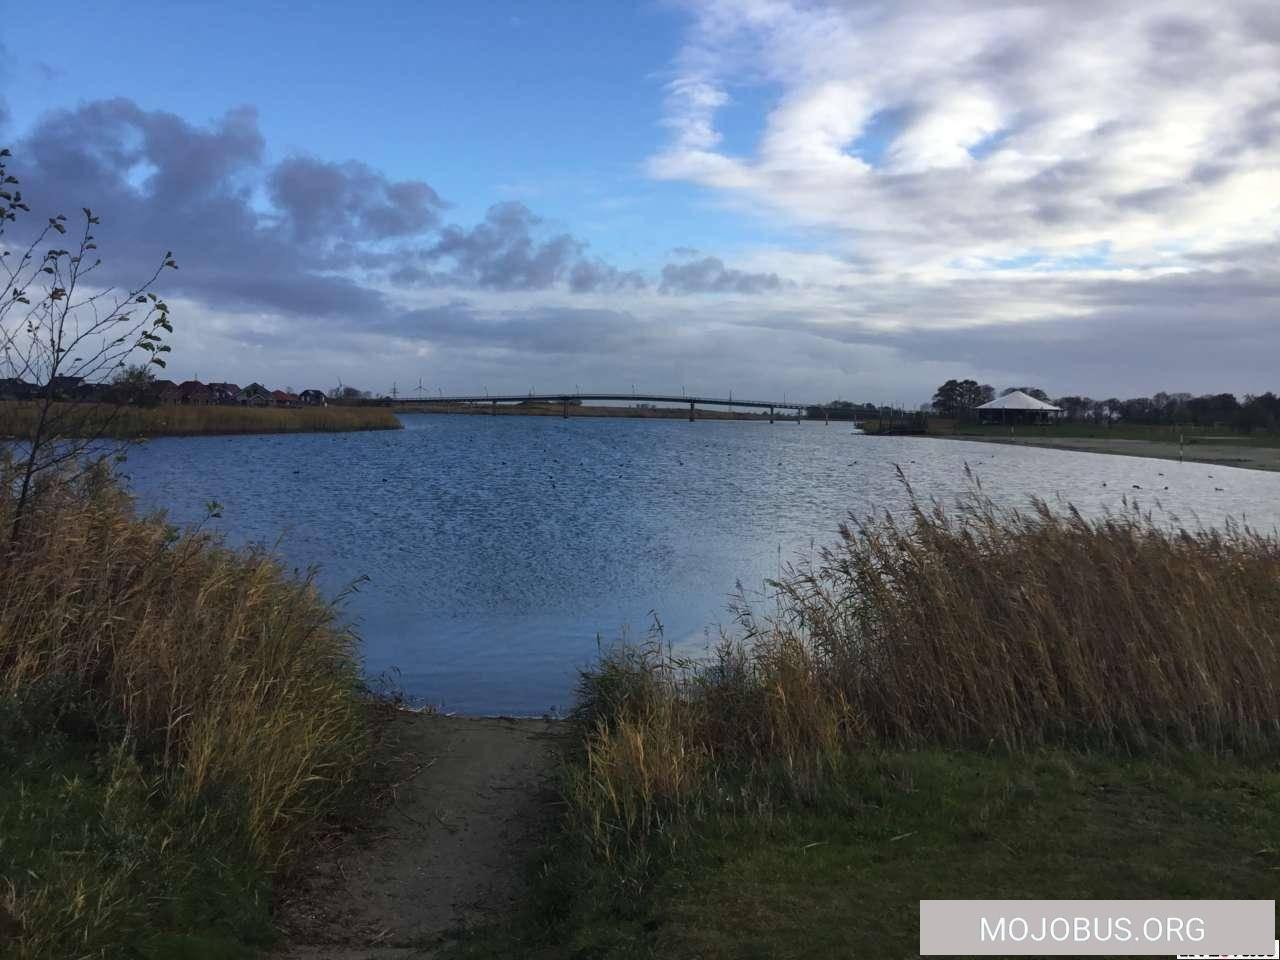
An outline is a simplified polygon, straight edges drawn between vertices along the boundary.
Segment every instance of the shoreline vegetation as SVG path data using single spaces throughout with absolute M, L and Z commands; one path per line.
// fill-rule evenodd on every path
M 558 729 L 546 779 L 557 795 L 525 804 L 529 887 L 511 912 L 409 947 L 440 947 L 448 957 L 566 956 L 910 955 L 920 897 L 1171 898 L 1267 896 L 1274 885 L 1280 830 L 1280 542 L 1241 527 L 1179 534 L 1134 508 L 1093 521 L 1037 503 L 1019 513 L 998 509 L 977 489 L 954 511 L 914 501 L 907 514 L 848 521 L 832 546 L 781 571 L 769 601 L 734 602 L 735 627 L 707 660 L 676 657 L 656 630 L 649 643 L 612 647 L 583 674 L 574 710 Z M 214 535 L 139 516 L 104 467 L 39 488 L 21 541 L 5 544 L 0 589 L 0 776 L 17 787 L 0 795 L 0 951 L 28 960 L 62 957 L 255 957 L 280 945 L 281 905 L 317 874 L 316 850 L 334 850 L 353 829 L 374 827 L 402 781 L 387 786 L 390 767 L 430 779 L 450 776 L 434 726 L 429 756 L 384 733 L 392 719 L 430 725 L 369 692 L 358 671 L 357 642 L 306 575 L 289 574 L 269 553 L 228 550 Z M 481 753 L 519 764 L 533 728 L 517 726 Z M 442 829 L 506 833 L 477 815 L 462 825 L 443 818 Z M 361 892 L 335 883 L 334 924 Z M 341 882 L 380 886 L 392 881 L 372 871 Z M 477 766 L 457 789 L 490 776 Z M 12 507 L 0 483 L 0 524 Z
M 75 403 L 75 417 L 68 419 L 97 436 L 112 439 L 135 439 L 156 437 L 311 432 L 341 432 L 371 430 L 401 429 L 402 425 L 392 411 L 386 408 L 349 405 L 286 407 L 258 407 L 239 405 L 189 405 L 167 404 L 145 406 Z M 0 402 L 0 438 L 24 439 L 30 436 L 38 417 L 38 404 L 26 401 Z M 54 415 L 70 404 L 54 404 Z
M 389 409 L 397 414 L 408 415 L 432 413 L 480 416 L 525 416 L 562 417 L 566 412 L 560 403 L 530 403 L 508 404 L 440 404 L 427 402 L 410 404 L 391 404 Z M 689 409 L 684 407 L 583 405 L 569 405 L 568 418 L 585 417 L 689 420 Z M 734 411 L 723 409 L 699 407 L 696 412 L 696 420 L 769 420 L 769 413 Z M 794 415 L 788 416 L 778 413 L 776 420 L 795 420 Z
M 340 622 L 340 610 L 320 597 L 310 577 L 293 574 L 267 552 L 228 549 L 211 533 L 176 530 L 160 516 L 140 517 L 107 470 L 99 465 L 71 477 L 46 477 L 28 505 L 22 538 L 0 544 L 0 823 L 0 954 L 28 960 L 80 957 L 244 957 L 275 942 L 271 898 L 309 837 L 369 803 L 381 702 L 367 691 L 358 667 L 357 640 Z M 15 463 L 0 458 L 0 529 L 13 514 Z
M 1036 504 L 1024 512 L 1002 512 L 977 492 L 956 512 L 916 503 L 908 516 L 847 523 L 835 545 L 782 572 L 770 608 L 736 605 L 738 628 L 708 661 L 675 657 L 657 632 L 648 644 L 616 647 L 584 674 L 558 769 L 565 812 L 531 869 L 537 880 L 523 912 L 459 942 L 454 956 L 481 958 L 540 948 L 603 957 L 914 956 L 920 898 L 1269 898 L 1280 859 L 1274 840 L 1280 833 L 1280 660 L 1280 542 L 1235 526 L 1219 532 L 1171 533 L 1150 514 L 1133 510 L 1092 521 Z

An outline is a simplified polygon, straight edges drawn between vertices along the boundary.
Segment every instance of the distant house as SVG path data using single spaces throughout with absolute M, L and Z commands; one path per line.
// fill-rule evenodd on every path
M 51 381 L 52 390 L 56 398 L 67 399 L 73 398 L 84 381 L 84 377 L 74 376 L 54 376 Z
M 1056 422 L 1064 415 L 1061 408 L 1037 399 L 1022 391 L 1015 390 L 999 398 L 977 407 L 976 410 L 980 423 L 1043 423 Z
M 207 385 L 212 397 L 211 402 L 220 404 L 237 403 L 242 390 L 237 384 L 226 382 L 212 382 Z
M 146 389 L 148 402 L 178 402 L 181 396 L 178 392 L 178 386 L 174 381 L 166 379 L 151 380 Z
M 197 380 L 190 380 L 182 383 L 178 386 L 179 402 L 186 404 L 201 405 L 206 405 L 214 402 L 214 395 L 208 386 Z
M 163 381 L 156 381 L 153 386 L 158 388 L 157 395 L 161 403 L 181 403 L 183 399 L 183 392 L 181 386 L 169 380 Z
M 271 392 L 271 396 L 277 406 L 292 406 L 296 401 L 296 397 L 282 390 L 275 390 Z
M 28 400 L 36 395 L 37 389 L 35 385 L 27 383 L 19 378 L 0 378 L 0 400 Z
M 84 402 L 101 402 L 111 399 L 112 391 L 110 385 L 102 383 L 81 383 L 72 391 L 71 395 L 74 399 Z
M 276 401 L 272 393 L 259 383 L 254 382 L 242 389 L 238 396 L 238 402 L 244 405 L 255 406 L 274 406 Z
M 303 405 L 318 406 L 327 406 L 327 397 L 323 391 L 314 389 L 308 389 L 303 391 L 299 395 L 299 400 Z

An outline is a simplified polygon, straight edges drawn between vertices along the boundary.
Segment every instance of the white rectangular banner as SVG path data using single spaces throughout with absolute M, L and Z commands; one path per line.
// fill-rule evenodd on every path
M 925 956 L 1083 956 L 1100 955 L 1119 956 L 1237 955 L 1271 957 L 1275 938 L 1275 900 L 921 900 L 920 905 L 920 955 Z

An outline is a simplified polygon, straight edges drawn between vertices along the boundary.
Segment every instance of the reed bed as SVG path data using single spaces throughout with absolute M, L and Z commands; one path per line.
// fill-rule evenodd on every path
M 11 873 L 0 887 L 0 953 L 11 934 L 16 956 L 109 956 L 122 949 L 120 930 L 150 924 L 147 913 L 176 898 L 175 889 L 202 888 L 204 872 L 228 870 L 225 849 L 238 851 L 267 878 L 287 864 L 310 829 L 343 799 L 366 762 L 370 731 L 352 634 L 340 626 L 334 606 L 320 597 L 311 579 L 292 576 L 269 554 L 228 549 L 209 533 L 175 530 L 159 517 L 139 518 L 105 469 L 43 484 L 20 543 L 0 545 L 0 721 L 9 742 L 0 752 L 0 769 L 13 788 L 0 806 L 0 854 L 54 858 Z M 10 465 L 0 461 L 0 530 L 12 509 Z M 262 890 L 240 890 L 246 904 L 262 899 Z
M 1240 526 L 1186 533 L 1128 504 L 1123 512 L 1094 519 L 1037 501 L 1024 511 L 1000 511 L 977 489 L 954 511 L 915 501 L 908 516 L 849 520 L 835 544 L 783 572 L 769 610 L 741 601 L 735 607 L 739 628 L 708 662 L 681 660 L 655 642 L 613 650 L 583 677 L 575 719 L 582 734 L 579 761 L 570 767 L 569 796 L 580 826 L 607 855 L 680 819 L 711 809 L 764 810 L 780 799 L 805 801 L 823 792 L 854 753 L 879 748 L 952 747 L 1021 752 L 1048 745 L 1131 754 L 1186 750 L 1274 759 L 1280 752 L 1280 542 Z
M 391 410 L 381 407 L 332 405 L 323 407 L 256 407 L 233 405 L 188 405 L 168 404 L 151 407 L 86 404 L 55 404 L 53 413 L 78 436 L 89 434 L 121 439 L 146 437 L 308 432 L 339 432 L 401 428 L 402 424 Z M 33 402 L 0 402 L 0 437 L 24 439 L 31 436 L 38 418 L 38 406 Z

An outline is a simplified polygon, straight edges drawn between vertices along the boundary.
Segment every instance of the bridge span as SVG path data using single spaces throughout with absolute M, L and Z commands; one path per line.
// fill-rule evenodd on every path
M 778 411 L 789 411 L 799 420 L 804 410 L 811 405 L 792 401 L 756 400 L 726 397 L 627 393 L 574 393 L 522 394 L 446 395 L 412 397 L 384 398 L 373 402 L 382 404 L 417 405 L 465 404 L 470 405 L 489 404 L 491 413 L 496 413 L 497 404 L 530 403 L 561 404 L 563 417 L 571 416 L 571 407 L 586 401 L 609 402 L 635 402 L 689 405 L 689 420 L 695 420 L 697 406 L 721 406 L 768 410 L 772 423 Z

